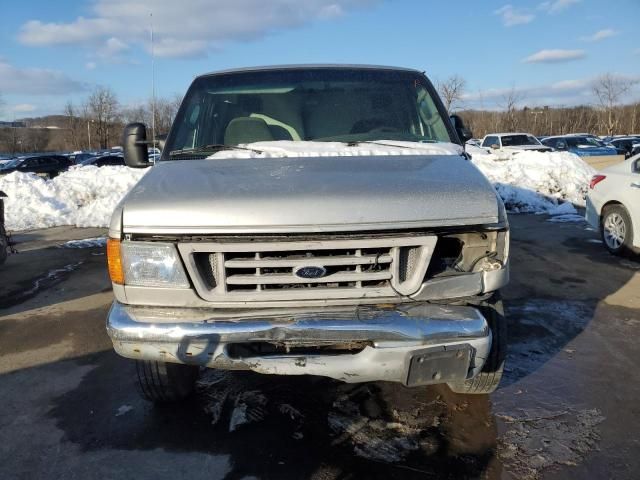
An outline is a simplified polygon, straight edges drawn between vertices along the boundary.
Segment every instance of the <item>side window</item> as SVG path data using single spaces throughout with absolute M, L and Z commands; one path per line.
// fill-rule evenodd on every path
M 39 165 L 39 159 L 37 158 L 34 158 L 25 160 L 22 166 L 24 168 L 33 168 Z
M 486 137 L 482 145 L 482 147 L 490 147 L 495 144 L 498 144 L 496 145 L 500 146 L 499 141 L 497 136 L 488 136 L 490 137 Z

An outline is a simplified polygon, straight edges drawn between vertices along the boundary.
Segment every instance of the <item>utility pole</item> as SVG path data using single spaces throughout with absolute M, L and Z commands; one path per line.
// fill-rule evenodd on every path
M 87 126 L 88 144 L 88 148 L 90 151 L 91 147 L 91 141 L 90 124 L 90 120 L 87 120 Z
M 150 13 L 150 30 L 151 52 L 151 71 L 152 75 L 151 84 L 152 111 L 152 149 L 155 155 L 156 142 L 155 131 L 155 107 L 156 109 L 155 100 L 155 73 L 154 50 L 154 41 L 153 22 L 152 13 Z

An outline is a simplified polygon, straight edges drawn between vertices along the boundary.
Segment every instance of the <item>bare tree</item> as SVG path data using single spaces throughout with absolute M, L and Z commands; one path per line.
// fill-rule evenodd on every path
M 87 100 L 86 109 L 89 117 L 95 128 L 95 133 L 98 139 L 100 148 L 104 149 L 108 147 L 111 139 L 111 132 L 117 119 L 118 113 L 118 102 L 115 94 L 109 87 L 97 87 Z
M 523 95 L 516 90 L 513 86 L 511 90 L 504 94 L 502 98 L 502 108 L 504 111 L 502 130 L 505 131 L 514 131 L 519 128 L 518 115 L 517 116 L 518 108 L 518 104 L 524 100 Z
M 466 87 L 466 82 L 460 75 L 453 75 L 442 81 L 437 81 L 437 88 L 448 112 L 451 112 L 453 109 L 460 108 Z
M 618 120 L 616 117 L 616 108 L 622 99 L 637 82 L 636 80 L 627 79 L 607 73 L 597 78 L 594 82 L 592 86 L 593 93 L 597 98 L 604 114 L 602 124 L 603 128 L 607 135 L 612 135 L 618 124 Z
M 80 136 L 80 129 L 82 128 L 82 124 L 79 113 L 72 101 L 70 99 L 65 105 L 64 110 L 64 114 L 66 118 L 66 124 L 69 134 L 69 143 L 72 148 L 76 150 L 80 149 L 80 144 L 79 140 Z

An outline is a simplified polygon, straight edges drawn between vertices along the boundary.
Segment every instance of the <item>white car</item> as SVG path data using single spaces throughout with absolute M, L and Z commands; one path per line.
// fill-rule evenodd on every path
M 526 133 L 495 133 L 486 135 L 483 139 L 481 145 L 482 148 L 488 149 L 488 151 L 494 150 L 523 151 L 536 151 L 547 152 L 552 151 L 552 148 L 544 145 L 533 135 Z
M 591 225 L 600 231 L 605 247 L 612 253 L 618 255 L 630 254 L 635 250 L 640 248 L 640 154 L 602 170 L 592 177 L 587 198 L 586 219 Z

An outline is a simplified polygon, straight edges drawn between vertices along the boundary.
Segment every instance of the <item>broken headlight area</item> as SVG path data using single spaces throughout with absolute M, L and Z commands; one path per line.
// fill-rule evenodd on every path
M 431 279 L 440 277 L 498 270 L 504 267 L 508 259 L 509 230 L 493 231 L 447 234 L 439 237 L 427 271 L 425 279 Z

